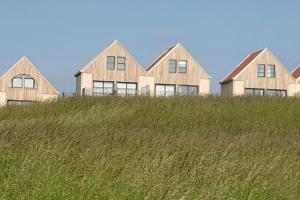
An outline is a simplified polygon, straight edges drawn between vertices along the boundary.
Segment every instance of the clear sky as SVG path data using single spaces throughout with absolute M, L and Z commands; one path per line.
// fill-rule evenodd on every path
M 145 68 L 168 47 L 178 42 L 182 43 L 213 77 L 212 88 L 213 93 L 219 92 L 219 81 L 239 64 L 243 58 L 253 51 L 267 47 L 272 50 L 287 67 L 290 71 L 300 63 L 300 0 L 279 1 L 275 0 L 182 0 L 153 0 L 147 1 L 137 0 L 5 0 L 0 0 L 0 73 L 4 72 L 24 55 L 28 57 L 44 74 L 54 85 L 58 90 L 67 92 L 75 90 L 75 78 L 72 76 L 115 39 L 120 40 L 123 44 Z

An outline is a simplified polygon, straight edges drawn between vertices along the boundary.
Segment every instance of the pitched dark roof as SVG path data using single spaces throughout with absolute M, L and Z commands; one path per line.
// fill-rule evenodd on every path
M 161 60 L 173 49 L 177 46 L 175 45 L 171 47 L 164 52 L 146 69 L 146 71 L 148 71 L 152 68 Z
M 296 79 L 298 79 L 300 76 L 300 66 L 299 66 L 292 72 L 292 76 Z
M 232 81 L 235 76 L 236 76 L 245 68 L 263 51 L 264 50 L 260 50 L 260 51 L 255 52 L 251 54 L 247 57 L 246 58 L 239 66 L 226 77 L 224 78 L 222 82 L 219 83 L 221 84 L 226 83 Z

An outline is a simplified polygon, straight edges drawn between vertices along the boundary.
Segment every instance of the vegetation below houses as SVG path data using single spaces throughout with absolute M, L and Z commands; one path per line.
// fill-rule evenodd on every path
M 205 98 L 197 97 L 158 98 L 138 97 L 103 97 L 101 98 L 69 98 L 46 104 L 4 107 L 0 109 L 0 199 L 152 199 L 299 199 L 300 193 L 300 100 L 292 98 L 231 98 L 209 97 Z

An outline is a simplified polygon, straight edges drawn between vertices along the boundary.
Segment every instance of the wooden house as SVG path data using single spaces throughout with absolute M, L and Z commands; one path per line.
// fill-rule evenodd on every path
M 25 104 L 33 102 L 54 99 L 58 97 L 59 93 L 52 85 L 43 75 L 32 63 L 28 58 L 24 57 L 19 60 L 19 61 L 0 77 L 0 105 L 11 104 Z

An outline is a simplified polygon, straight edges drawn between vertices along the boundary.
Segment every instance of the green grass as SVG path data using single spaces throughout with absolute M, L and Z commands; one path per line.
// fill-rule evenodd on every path
M 167 99 L 142 97 L 130 98 L 105 97 L 103 98 L 77 98 L 63 99 L 53 103 L 24 106 L 0 107 L 0 199 L 126 199 L 247 199 L 300 199 L 300 99 L 244 98 L 225 99 L 216 97 L 165 98 Z

